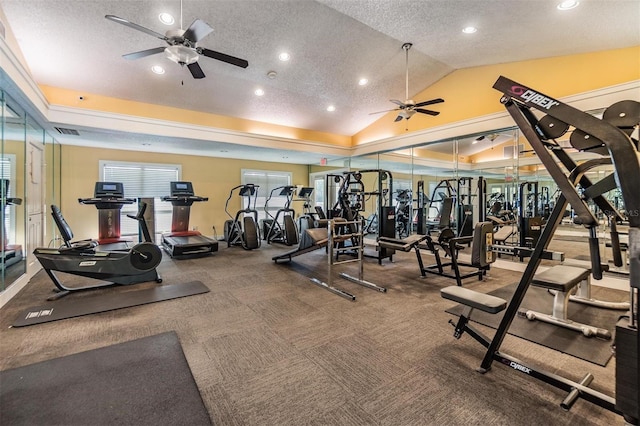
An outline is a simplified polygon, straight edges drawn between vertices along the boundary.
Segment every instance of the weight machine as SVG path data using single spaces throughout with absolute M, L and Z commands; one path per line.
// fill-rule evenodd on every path
M 353 222 L 361 219 L 361 213 L 364 209 L 364 203 L 367 197 L 376 197 L 377 231 L 376 236 L 394 238 L 396 234 L 396 223 L 395 208 L 386 195 L 393 193 L 393 177 L 390 171 L 375 169 L 352 171 L 345 172 L 341 175 L 327 175 L 325 195 L 330 193 L 330 176 L 334 183 L 340 184 L 337 194 L 337 201 L 329 211 L 329 219 L 339 217 L 343 218 L 348 222 Z M 373 191 L 366 191 L 363 179 L 365 175 L 376 175 L 377 188 Z M 382 259 L 389 258 L 393 255 L 394 251 L 378 246 L 376 257 L 380 265 Z M 350 233 L 355 233 L 355 225 L 349 224 Z
M 327 283 L 317 278 L 311 278 L 311 282 L 333 293 L 352 301 L 356 301 L 356 296 L 333 286 L 333 265 L 358 262 L 358 278 L 344 273 L 340 273 L 340 277 L 362 286 L 382 292 L 387 292 L 386 288 L 381 287 L 371 282 L 364 280 L 364 235 L 363 231 L 364 223 L 362 219 L 356 220 L 351 222 L 339 219 L 329 219 L 327 224 L 326 239 L 326 245 L 328 249 L 327 264 Z M 350 259 L 339 261 L 337 259 L 339 253 L 346 250 L 358 252 L 356 259 Z M 340 243 L 348 239 L 355 243 L 349 247 L 343 247 Z M 350 233 L 343 233 L 342 231 L 349 228 L 355 232 Z
M 640 124 L 640 104 L 636 101 L 623 101 L 615 103 L 605 110 L 602 120 L 580 111 L 544 94 L 501 76 L 492 87 L 503 93 L 501 101 L 524 135 L 561 191 L 549 218 L 531 255 L 529 262 L 509 303 L 502 299 L 455 286 L 443 289 L 441 295 L 466 306 L 455 327 L 454 337 L 459 338 L 465 331 L 487 348 L 480 368 L 480 372 L 488 372 L 495 361 L 566 391 L 568 395 L 560 405 L 568 411 L 579 397 L 622 415 L 629 424 L 638 424 L 640 398 L 638 390 L 640 381 L 638 359 L 640 330 L 638 321 L 638 301 L 640 289 L 640 193 L 637 188 L 640 171 L 640 155 L 637 142 L 630 137 Z M 591 199 L 602 211 L 613 211 L 612 206 L 601 194 L 616 187 L 620 188 L 629 215 L 630 285 L 630 310 L 616 325 L 615 341 L 616 355 L 616 398 L 609 396 L 588 387 L 594 377 L 589 373 L 579 382 L 548 372 L 500 351 L 500 347 L 534 277 L 543 253 L 560 223 L 568 202 L 576 212 L 575 222 L 588 228 L 592 276 L 597 280 L 603 276 L 597 234 L 598 221 L 589 208 L 586 200 Z M 571 157 L 555 140 L 568 131 L 571 126 L 575 127 L 569 141 L 577 150 L 609 155 L 616 174 L 595 184 L 591 183 Z M 474 308 L 493 314 L 505 311 L 494 337 L 490 339 L 467 323 Z M 576 189 L 576 182 L 585 190 L 581 196 Z M 545 115 L 538 119 L 534 111 Z M 569 170 L 572 175 L 566 176 L 564 169 Z
M 539 213 L 539 206 L 538 202 L 539 198 L 538 182 L 521 182 L 519 186 L 519 224 L 519 243 L 521 247 L 532 247 L 536 245 L 540 237 L 544 225 L 544 221 L 542 217 Z

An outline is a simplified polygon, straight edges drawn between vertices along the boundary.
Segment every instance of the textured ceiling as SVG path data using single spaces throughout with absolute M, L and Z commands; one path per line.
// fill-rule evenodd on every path
M 249 66 L 245 70 L 204 56 L 198 61 L 207 78 L 195 81 L 187 70 L 169 61 L 161 54 L 132 61 L 123 60 L 122 54 L 163 46 L 164 42 L 146 34 L 105 19 L 105 14 L 113 14 L 163 34 L 168 28 L 158 21 L 159 12 L 166 11 L 180 17 L 180 1 L 174 0 L 0 0 L 1 5 L 36 83 L 113 97 L 351 136 L 381 117 L 369 113 L 394 108 L 389 99 L 405 100 L 405 55 L 401 45 L 405 42 L 414 43 L 409 55 L 409 98 L 413 96 L 454 70 L 460 68 L 640 45 L 640 0 L 583 0 L 578 8 L 563 12 L 557 10 L 555 0 L 252 0 L 217 1 L 183 0 L 183 29 L 197 17 L 211 25 L 215 30 L 200 42 L 200 46 L 248 60 Z M 150 66 L 157 63 L 163 65 L 167 72 L 161 76 L 151 74 Z M 460 29 L 472 24 L 480 29 L 473 35 L 463 34 Z M 283 49 L 291 53 L 291 60 L 285 63 L 277 59 Z M 360 88 L 357 83 L 362 76 L 369 79 L 369 85 Z M 257 98 L 253 91 L 260 86 L 266 94 Z M 274 80 L 266 76 L 269 70 L 278 73 Z M 336 106 L 336 112 L 325 111 L 329 104 Z M 108 137 L 102 132 L 97 137 Z

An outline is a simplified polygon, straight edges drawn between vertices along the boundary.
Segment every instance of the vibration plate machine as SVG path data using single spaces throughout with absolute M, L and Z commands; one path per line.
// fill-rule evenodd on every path
M 171 232 L 162 235 L 162 246 L 171 257 L 193 257 L 207 255 L 218 250 L 218 242 L 203 235 L 197 230 L 189 230 L 189 224 L 190 208 L 194 202 L 204 202 L 209 200 L 205 197 L 196 196 L 191 182 L 178 181 L 170 183 L 170 191 L 171 195 L 162 197 L 162 201 L 170 201 L 173 207 Z

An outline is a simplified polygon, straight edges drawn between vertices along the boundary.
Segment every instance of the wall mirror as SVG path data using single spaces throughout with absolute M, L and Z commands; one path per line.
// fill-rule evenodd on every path
M 25 197 L 25 153 L 26 115 L 24 110 L 3 91 L 1 95 L 2 125 L 2 137 L 0 155 L 0 180 L 1 202 L 0 209 L 2 222 L 0 243 L 1 247 L 0 270 L 1 275 L 0 290 L 5 290 L 21 276 L 26 272 L 26 243 L 25 238 L 26 232 Z

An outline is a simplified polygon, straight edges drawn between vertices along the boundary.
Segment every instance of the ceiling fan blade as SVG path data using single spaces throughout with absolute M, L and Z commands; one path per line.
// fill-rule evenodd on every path
M 212 50 L 204 48 L 197 48 L 198 53 L 208 57 L 228 63 L 239 67 L 246 68 L 248 67 L 248 61 Z
M 435 104 L 444 102 L 444 100 L 440 98 L 436 98 L 438 99 L 434 99 L 427 101 L 421 102 L 416 104 L 415 107 L 420 107 Z
M 145 33 L 158 38 L 162 40 L 167 40 L 166 36 L 149 29 L 137 24 L 128 21 L 122 18 L 112 15 L 105 15 L 105 18 L 112 21 L 126 26 Z
M 193 62 L 195 63 L 188 64 L 187 66 L 192 75 L 194 79 L 200 79 L 205 77 L 205 75 L 201 68 L 197 62 Z
M 384 113 L 394 111 L 400 110 L 400 108 L 396 108 L 394 109 L 386 110 L 375 112 L 369 113 L 369 115 Z
M 213 28 L 203 21 L 199 19 L 195 19 L 189 27 L 184 33 L 183 36 L 186 40 L 196 43 L 205 37 L 213 31 Z
M 398 115 L 394 121 L 394 122 L 398 122 L 402 120 L 404 117 L 402 115 Z
M 166 47 L 160 47 L 156 48 L 150 49 L 145 50 L 122 55 L 124 59 L 131 60 L 138 59 L 152 55 L 157 54 L 164 52 L 165 48 Z
M 391 102 L 396 104 L 404 108 L 405 106 L 406 108 L 406 104 L 405 103 L 398 100 L 393 99 L 389 101 L 391 101 Z
M 440 112 L 424 109 L 420 108 L 416 108 L 415 111 L 418 112 L 429 115 L 436 116 L 440 114 Z

